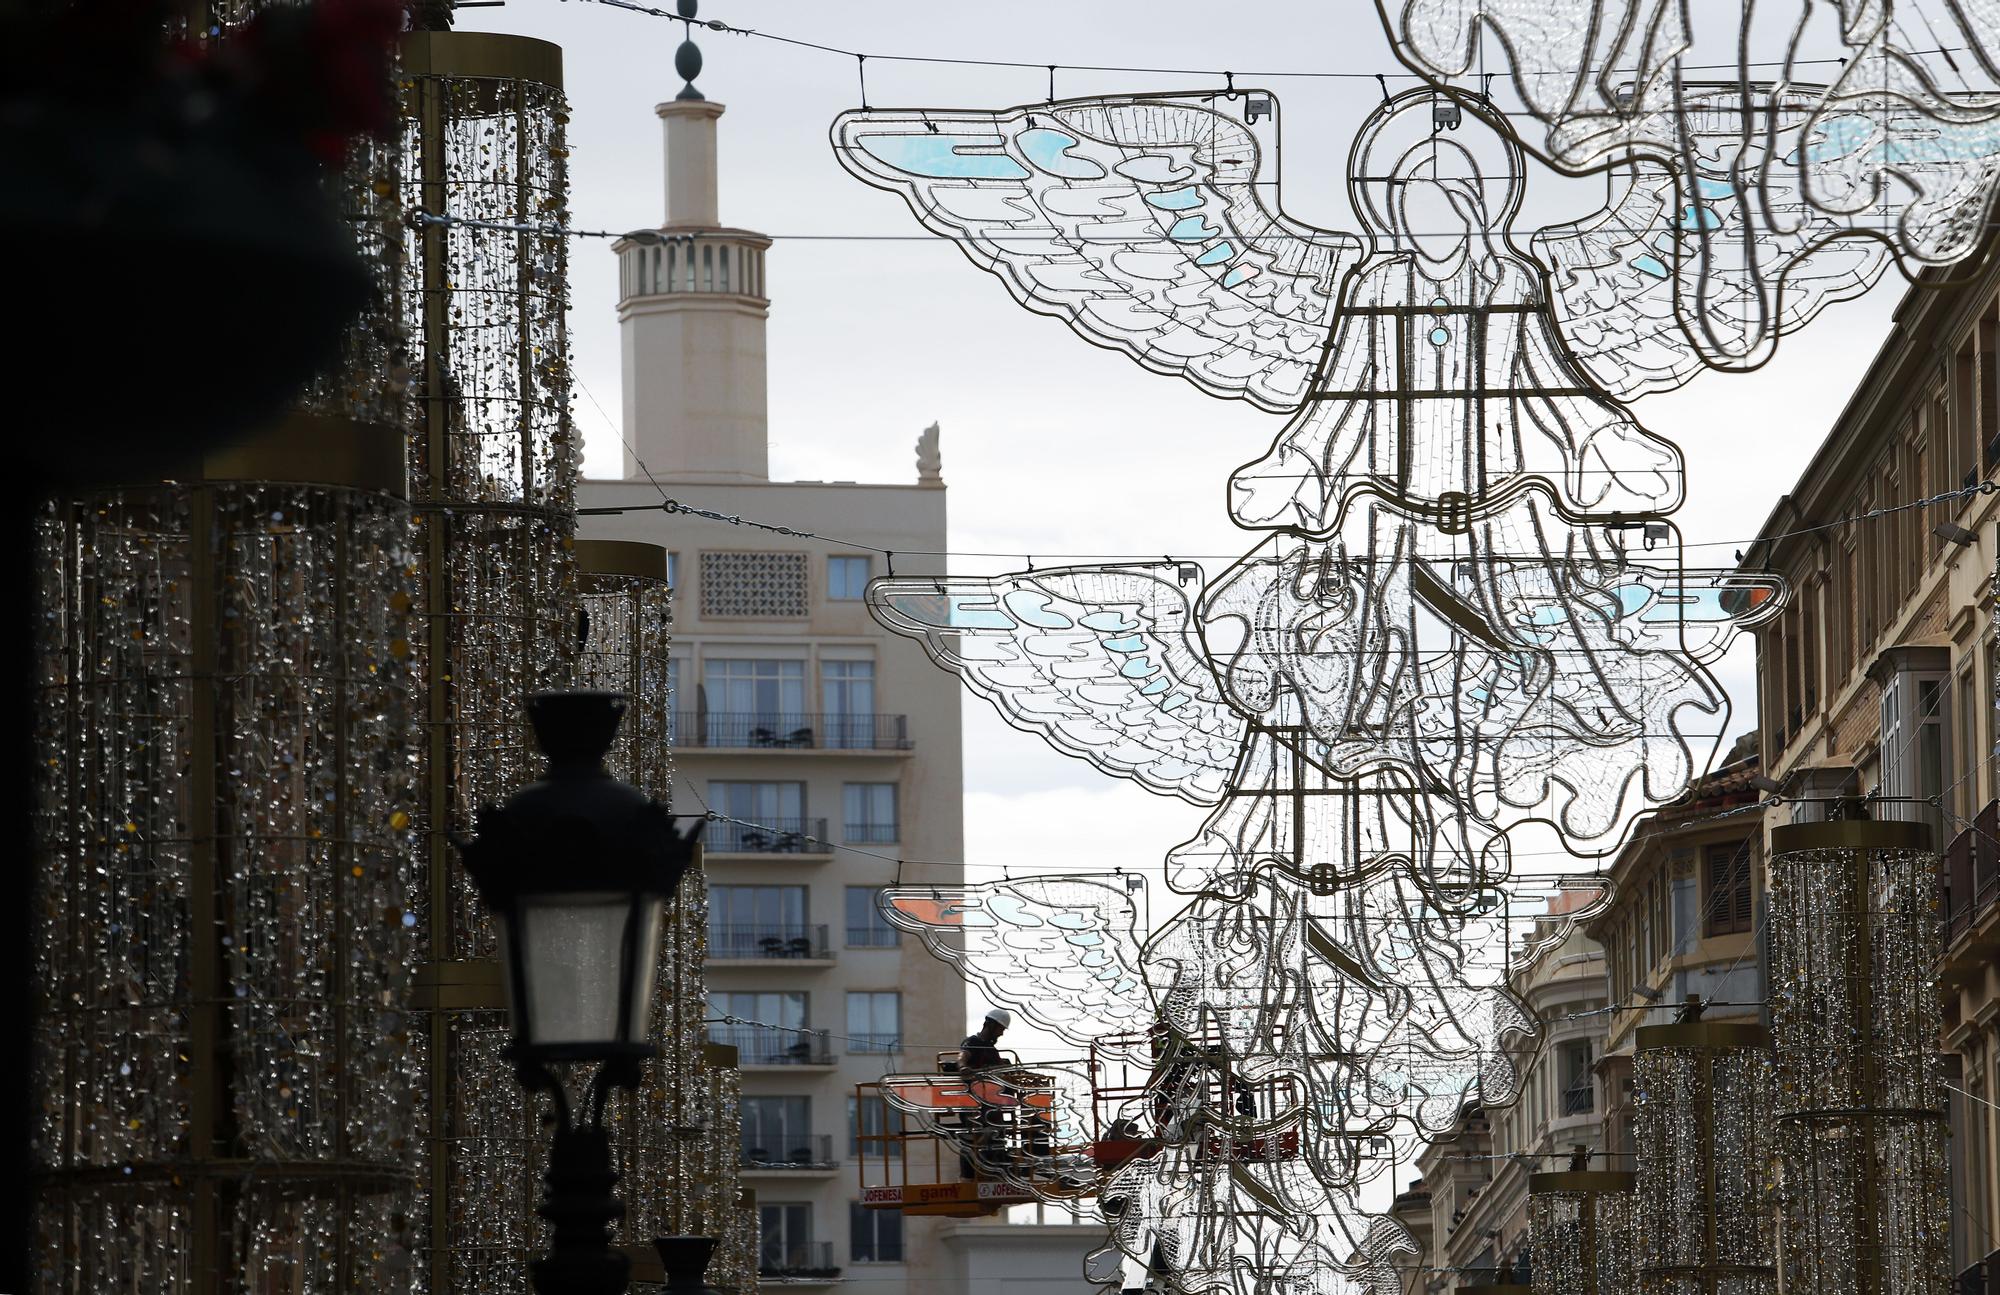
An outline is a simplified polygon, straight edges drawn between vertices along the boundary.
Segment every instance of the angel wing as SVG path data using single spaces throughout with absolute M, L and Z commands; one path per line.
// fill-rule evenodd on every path
M 1122 878 L 1038 877 L 962 887 L 897 886 L 883 891 L 882 909 L 889 923 L 922 939 L 929 953 L 950 965 L 998 1003 L 1009 1007 L 1075 1045 L 1086 1046 L 1101 1036 L 1143 1030 L 1155 1017 L 1151 992 L 1140 969 L 1140 945 L 1135 933 L 1136 911 Z
M 1739 86 L 1713 86 L 1690 91 L 1680 109 L 1681 151 L 1675 164 L 1639 160 L 1619 169 L 1614 196 L 1603 209 L 1579 221 L 1544 229 L 1532 239 L 1532 250 L 1551 272 L 1552 306 L 1579 363 L 1613 395 L 1624 399 L 1680 386 L 1704 368 L 1747 370 L 1764 363 L 1781 337 L 1809 323 L 1826 305 L 1860 295 L 1876 282 L 1890 261 L 1890 246 L 1880 239 L 1846 236 L 1868 217 L 1830 212 L 1806 197 L 1794 158 L 1829 146 L 1812 124 L 1825 87 L 1807 86 L 1760 91 L 1746 104 Z M 1868 205 L 1881 219 L 1885 197 Z
M 978 579 L 881 579 L 870 583 L 869 600 L 876 620 L 898 633 L 921 640 L 935 662 L 958 673 L 970 690 L 988 699 L 1009 722 L 1106 771 L 1197 804 L 1214 804 L 1223 794 L 1246 732 L 1246 721 L 1228 706 L 1199 646 L 1187 594 L 1179 583 L 1135 567 L 1077 567 Z M 1179 570 L 1198 587 L 1201 573 L 1190 565 Z
M 953 238 L 974 263 L 998 276 L 1025 307 L 1062 318 L 1091 343 L 1124 352 L 1156 372 L 1182 376 L 1207 392 L 1283 412 L 1299 405 L 1326 343 L 1342 275 L 1360 256 L 1356 239 L 1294 222 L 1266 206 L 1259 194 L 1261 149 L 1249 126 L 1217 109 L 1216 95 L 1201 102 L 1138 96 L 1064 101 L 992 113 L 865 109 L 840 116 L 831 131 L 841 164 L 871 185 L 901 193 L 927 228 Z

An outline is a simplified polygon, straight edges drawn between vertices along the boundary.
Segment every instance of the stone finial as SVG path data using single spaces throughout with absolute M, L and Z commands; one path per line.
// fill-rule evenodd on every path
M 918 484 L 942 484 L 940 442 L 940 425 L 935 422 L 922 431 L 915 445 L 918 480 Z
M 698 0 L 677 0 L 676 9 L 679 16 L 687 21 L 689 37 L 682 42 L 675 53 L 675 69 L 684 79 L 684 86 L 675 98 L 679 100 L 702 100 L 705 96 L 692 84 L 702 69 L 703 61 L 700 50 L 691 38 L 691 27 L 698 11 Z

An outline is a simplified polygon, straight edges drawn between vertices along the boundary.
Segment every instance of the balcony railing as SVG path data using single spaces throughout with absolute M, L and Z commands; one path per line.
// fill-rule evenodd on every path
M 899 1053 L 902 1049 L 901 1033 L 867 1033 L 847 1036 L 848 1052 L 855 1054 L 890 1054 Z
M 851 844 L 895 844 L 899 839 L 899 824 L 892 823 L 845 823 L 843 827 L 843 840 Z
M 815 1280 L 831 1280 L 839 1276 L 841 1270 L 832 1264 L 832 1242 L 810 1242 L 786 1243 L 766 1237 L 759 1254 L 759 1275 L 767 1278 Z
M 848 947 L 863 948 L 884 948 L 897 947 L 900 942 L 900 930 L 884 924 L 869 926 L 849 926 L 846 930 L 846 943 Z
M 681 747 L 715 749 L 870 750 L 912 750 L 905 714 L 711 712 L 676 712 L 672 719 L 674 744 Z
M 707 850 L 712 853 L 828 854 L 832 848 L 827 835 L 827 820 L 823 818 L 778 818 L 760 822 L 755 826 L 723 821 L 709 822 L 704 836 Z
M 761 924 L 711 924 L 708 928 L 708 958 L 715 959 L 826 959 L 833 957 L 828 942 L 828 928 L 824 925 Z
M 1561 1115 L 1570 1116 L 1590 1114 L 1594 1108 L 1594 1090 L 1591 1084 L 1583 1084 L 1561 1090 Z
M 746 1066 L 803 1065 L 832 1065 L 829 1035 L 824 1031 L 798 1031 L 752 1026 L 711 1027 L 710 1042 L 736 1047 L 739 1053 L 739 1064 Z
M 758 1130 L 745 1129 L 740 1150 L 740 1166 L 746 1169 L 787 1170 L 836 1169 L 839 1163 L 834 1157 L 831 1135 L 771 1135 Z
M 1951 841 L 1943 856 L 1944 879 L 1942 934 L 1946 945 L 1976 924 L 1985 910 L 2000 898 L 2000 802 L 1990 802 L 1974 817 L 1973 824 Z

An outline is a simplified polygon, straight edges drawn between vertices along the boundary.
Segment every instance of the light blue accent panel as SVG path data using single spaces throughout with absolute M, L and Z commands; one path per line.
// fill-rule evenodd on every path
M 1201 215 L 1182 217 L 1169 230 L 1168 237 L 1176 241 L 1191 242 L 1203 242 L 1216 237 L 1222 232 L 1220 228 L 1208 224 Z
M 1191 186 L 1146 195 L 1145 201 L 1155 208 L 1172 211 L 1185 210 L 1201 205 L 1202 195 Z
M 1705 205 L 1691 204 L 1682 208 L 1678 220 L 1679 226 L 1684 229 L 1712 230 L 1719 227 L 1721 223 L 1720 219 L 1712 209 Z
M 1610 591 L 1619 601 L 1618 616 L 1628 617 L 1636 613 L 1648 603 L 1653 595 L 1653 591 L 1644 585 L 1629 585 L 1619 586 Z
M 1641 254 L 1631 261 L 1632 266 L 1642 273 L 1660 279 L 1669 278 L 1669 271 L 1660 259 L 1650 254 Z
M 1170 712 L 1188 704 L 1191 699 L 1185 694 L 1175 694 L 1160 703 L 1160 710 Z
M 1035 628 L 1066 629 L 1075 627 L 1072 619 L 1061 613 L 1048 610 L 1050 599 L 1048 595 L 1029 590 L 1012 590 L 1002 597 L 1003 606 L 1024 624 Z
M 1050 924 L 1059 928 L 1072 931 L 1084 930 L 1089 924 L 1090 919 L 1083 914 L 1070 912 L 1057 912 L 1049 915 L 1048 920 Z
M 1148 683 L 1139 689 L 1140 694 L 1150 696 L 1166 691 L 1171 686 L 1171 680 L 1163 676 Z
M 1079 618 L 1079 624 L 1090 629 L 1106 633 L 1127 632 L 1139 628 L 1139 621 L 1121 612 L 1105 609 L 1099 609 Z
M 1538 608 L 1531 614 L 1530 623 L 1537 625 L 1556 625 L 1566 623 L 1569 619 L 1569 614 L 1566 608 L 1560 605 L 1551 605 Z
M 1206 266 L 1218 264 L 1228 261 L 1236 255 L 1236 250 L 1231 242 L 1225 240 L 1217 244 L 1196 258 L 1196 264 Z
M 978 607 L 968 607 L 962 601 L 954 600 L 950 609 L 947 624 L 954 628 L 1007 630 L 1015 628 L 1016 621 L 996 610 Z
M 1695 181 L 1695 189 L 1698 196 L 1705 199 L 1720 199 L 1734 196 L 1734 186 L 1727 181 L 1720 181 L 1697 177 Z
M 1078 145 L 1080 141 L 1076 137 L 1055 129 L 1036 127 L 1022 132 L 1015 138 L 1022 152 L 1037 169 L 1065 178 L 1080 179 L 1095 179 L 1105 176 L 1105 169 L 1092 159 L 1068 156 L 1067 150 Z
M 1429 331 L 1428 338 L 1431 343 L 1438 346 L 1443 346 L 1451 339 L 1451 331 L 1443 326 L 1438 326 Z
M 1223 288 L 1233 288 L 1254 276 L 1255 270 L 1249 267 L 1237 266 L 1228 271 L 1220 283 Z
M 1152 664 L 1147 656 L 1139 655 L 1126 662 L 1121 668 L 1119 674 L 1129 678 L 1145 678 L 1157 672 L 1156 667 Z
M 1109 650 L 1122 653 L 1131 653 L 1143 651 L 1146 645 L 1143 637 L 1135 634 L 1115 639 L 1105 639 L 1104 646 Z
M 885 134 L 863 136 L 859 142 L 864 150 L 889 166 L 912 174 L 936 178 L 992 179 L 1024 179 L 1031 173 L 1004 153 L 971 153 L 962 149 L 998 147 L 1001 141 L 988 136 L 958 135 L 914 135 Z
M 987 897 L 986 902 L 996 918 L 1020 927 L 1038 927 L 1044 925 L 1043 920 L 1027 909 L 1023 901 L 1003 893 L 995 893 Z

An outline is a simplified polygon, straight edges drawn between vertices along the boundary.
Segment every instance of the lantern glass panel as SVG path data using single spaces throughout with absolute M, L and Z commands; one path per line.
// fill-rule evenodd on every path
M 515 919 L 528 1008 L 523 1026 L 529 1046 L 610 1043 L 646 1037 L 651 987 L 649 971 L 659 956 L 663 904 L 659 898 L 616 894 L 571 894 L 522 896 Z M 635 904 L 638 909 L 637 958 L 629 957 L 625 942 L 628 919 Z M 628 979 L 637 968 L 639 981 L 631 986 L 628 1018 L 620 1029 L 619 1003 Z

